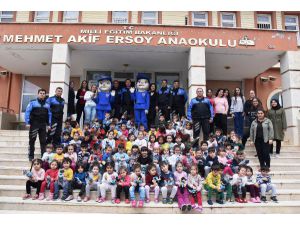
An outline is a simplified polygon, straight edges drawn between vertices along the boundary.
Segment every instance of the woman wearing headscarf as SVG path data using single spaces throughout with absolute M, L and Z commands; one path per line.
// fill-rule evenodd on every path
M 287 127 L 286 121 L 286 117 L 284 109 L 280 106 L 279 101 L 276 99 L 272 99 L 271 102 L 271 108 L 268 112 L 268 118 L 272 121 L 274 132 L 274 137 L 273 141 L 277 142 L 276 143 L 276 153 L 275 157 L 277 158 L 279 156 L 281 147 L 281 141 L 285 140 L 284 139 L 284 133 Z M 272 156 L 273 152 L 273 143 L 270 147 L 270 153 Z

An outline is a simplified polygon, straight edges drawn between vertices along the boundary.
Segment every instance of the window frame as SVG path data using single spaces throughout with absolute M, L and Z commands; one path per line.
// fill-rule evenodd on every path
M 272 26 L 272 15 L 270 14 L 263 13 L 259 13 L 258 15 L 257 13 L 256 19 L 257 17 L 256 21 L 257 19 L 256 23 L 257 25 L 257 29 L 263 29 L 268 30 L 273 29 Z M 259 17 L 261 16 L 267 16 L 269 18 L 269 22 L 268 23 L 266 22 L 259 22 Z M 269 24 L 270 26 L 270 28 L 263 27 L 259 27 L 259 25 L 266 25 L 264 24 Z
M 112 11 L 112 15 L 111 13 L 112 17 L 111 16 L 112 20 L 112 23 L 117 24 L 128 24 L 129 22 L 129 12 L 127 11 Z M 116 12 L 126 12 L 126 22 L 116 22 L 116 20 L 114 19 L 122 19 L 124 18 L 119 17 L 115 18 L 114 15 L 114 13 L 118 13 Z M 125 20 L 125 18 L 123 19 Z
M 192 25 L 194 26 L 203 27 L 207 27 L 208 25 L 208 12 L 200 11 L 193 11 L 192 14 Z M 202 13 L 205 14 L 205 20 L 196 18 L 195 19 L 195 15 L 194 17 L 195 13 L 200 13 L 198 14 Z M 201 22 L 205 22 L 205 25 L 204 26 L 196 25 L 195 26 L 195 22 L 198 22 L 196 21 Z
M 64 11 L 63 14 L 63 22 L 66 23 L 78 23 L 79 21 L 79 11 Z M 69 17 L 65 16 L 67 15 L 65 14 L 69 12 L 76 12 L 77 14 L 76 22 L 74 18 Z
M 284 26 L 285 30 L 287 30 L 286 28 L 287 24 L 290 24 L 287 26 L 296 26 L 297 29 L 295 30 L 290 30 L 293 31 L 298 31 L 299 33 L 299 17 L 296 15 L 285 15 L 284 18 Z M 294 24 L 292 23 L 287 23 L 286 21 L 286 17 L 292 17 L 296 19 L 296 23 Z
M 221 27 L 230 28 L 236 28 L 237 26 L 237 16 L 235 12 L 222 12 L 220 13 Z M 223 20 L 223 15 L 233 15 L 233 21 L 227 20 Z M 232 27 L 230 26 L 225 26 L 223 25 L 224 21 L 226 23 L 233 22 L 233 26 Z
M 50 22 L 50 11 L 35 11 L 34 16 L 34 22 L 39 23 L 45 23 Z M 38 16 L 38 12 L 48 12 L 48 17 L 44 17 Z M 45 19 L 48 21 L 37 21 L 40 19 Z
M 5 22 L 9 23 L 10 22 L 14 22 L 14 11 L 0 11 L 0 22 L 6 23 Z M 12 13 L 11 16 L 6 16 L 8 15 L 3 16 L 2 12 L 11 12 Z M 3 17 L 5 19 L 11 19 L 11 21 L 2 21 Z
M 158 11 L 142 11 L 141 16 L 141 24 L 150 25 L 157 25 L 158 23 Z M 150 12 L 151 12 L 155 13 L 155 17 L 146 17 L 146 20 L 155 20 L 154 23 L 146 23 L 144 22 L 145 18 L 144 13 L 147 12 L 145 13 Z

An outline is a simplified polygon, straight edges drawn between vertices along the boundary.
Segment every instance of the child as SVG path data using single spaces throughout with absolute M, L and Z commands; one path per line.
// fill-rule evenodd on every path
M 163 154 L 161 156 L 161 161 L 159 162 L 164 162 L 168 164 L 169 166 L 170 151 L 171 150 L 167 147 L 163 148 Z
M 62 138 L 61 143 L 63 146 L 64 147 L 68 146 L 69 144 L 72 139 L 70 136 L 70 133 L 68 131 L 64 131 L 63 133 L 63 137 Z
M 124 152 L 127 152 L 125 151 L 126 141 L 126 137 L 125 136 L 121 134 L 117 139 L 115 143 L 116 148 L 117 147 L 121 144 L 125 145 L 124 146 Z
M 220 164 L 219 167 L 221 169 L 219 169 L 221 176 L 221 188 L 224 193 L 226 192 L 226 201 L 229 202 L 233 202 L 232 197 L 232 187 L 231 183 L 233 174 L 231 170 L 226 170 L 224 165 L 222 164 Z
M 166 130 L 166 136 L 170 135 L 172 138 L 176 136 L 176 131 L 173 127 L 173 126 L 172 122 L 168 122 L 170 123 L 167 123 Z
M 174 153 L 173 155 L 169 157 L 169 163 L 171 166 L 173 172 L 175 172 L 176 167 L 175 166 L 178 161 L 182 161 L 183 159 L 183 155 L 182 157 L 180 146 L 176 145 L 174 147 Z
M 226 152 L 226 155 L 227 159 L 232 161 L 234 159 L 235 155 L 235 153 L 232 149 L 232 145 L 230 143 L 226 143 L 225 145 L 226 149 L 225 148 Z
M 227 136 L 222 135 L 222 130 L 218 128 L 217 127 L 215 134 L 216 134 L 215 138 L 218 146 L 221 147 L 219 146 L 223 146 L 225 145 L 226 137 Z
M 171 135 L 167 135 L 166 138 L 166 142 L 163 147 L 165 148 L 169 148 L 170 154 L 171 155 L 173 155 L 174 151 L 175 142 L 174 144 L 173 141 L 173 136 Z
M 238 167 L 238 173 L 233 175 L 233 178 L 231 182 L 233 192 L 235 199 L 236 202 L 243 203 L 247 203 L 246 196 L 246 190 L 245 186 L 247 181 L 246 172 L 246 166 L 242 166 L 244 165 Z M 239 195 L 240 191 L 242 195 L 242 197 L 241 199 Z
M 159 126 L 158 130 L 156 134 L 156 138 L 161 137 L 159 136 L 165 137 L 166 135 L 166 131 L 165 126 Z
M 156 132 L 157 134 L 156 128 L 154 124 L 153 123 L 150 127 L 150 131 L 148 132 L 149 138 L 150 140 L 150 136 L 153 135 L 154 135 L 155 138 L 156 136 Z
M 102 148 L 105 149 L 108 145 L 112 147 L 113 151 L 115 147 L 115 144 L 114 133 L 113 131 L 109 131 L 108 133 L 108 137 L 103 140 L 102 143 Z
M 131 151 L 133 144 L 135 140 L 135 135 L 132 133 L 131 133 L 128 135 L 129 139 L 126 143 L 126 150 L 128 155 L 131 155 Z
M 208 156 L 206 157 L 205 166 L 205 176 L 207 176 L 211 169 L 212 165 L 216 165 L 219 164 L 218 157 L 216 156 L 215 149 L 213 148 L 209 148 L 208 151 Z
M 153 134 L 152 133 L 149 137 L 148 148 L 150 151 L 153 151 L 153 149 L 156 143 L 155 144 L 156 140 L 156 136 Z
M 199 174 L 204 178 L 205 174 L 205 169 L 204 171 L 205 164 L 205 160 L 203 156 L 203 150 L 202 152 L 201 148 L 200 148 L 196 150 L 195 154 L 195 158 Z
M 202 188 L 202 181 L 201 177 L 198 173 L 198 166 L 195 164 L 193 164 L 190 169 L 190 173 L 188 176 L 188 180 L 187 182 L 189 194 L 189 198 L 192 205 L 192 208 L 200 212 L 202 212 L 202 196 L 201 192 Z M 195 200 L 196 200 L 198 205 L 195 204 Z
M 76 121 L 72 121 L 72 128 L 73 126 L 71 133 L 71 137 L 74 138 L 75 133 L 78 133 L 79 136 L 83 136 L 83 133 L 78 122 Z
M 141 154 L 138 159 L 137 162 L 140 164 L 142 172 L 145 176 L 146 172 L 148 165 L 152 163 L 152 157 L 147 147 L 143 146 L 141 149 Z
M 98 196 L 96 200 L 96 202 L 99 202 L 101 197 L 100 192 L 101 175 L 99 172 L 99 167 L 98 163 L 96 163 L 92 165 L 92 170 L 88 177 L 87 178 L 85 190 L 86 191 L 86 195 L 84 199 L 84 202 L 86 202 L 90 200 L 90 191 L 93 190 L 97 190 L 97 194 Z
M 124 144 L 122 144 L 122 143 L 118 145 L 118 151 L 117 153 L 113 155 L 113 159 L 115 163 L 115 171 L 119 171 L 119 169 L 122 165 L 123 166 L 127 168 L 128 166 L 129 156 L 123 151 L 125 151 Z
M 144 135 L 142 131 L 139 131 L 138 134 L 137 138 L 134 142 L 133 144 L 138 146 L 140 150 L 142 147 L 147 147 L 147 142 L 144 138 Z
M 53 146 L 52 144 L 48 144 L 46 147 L 46 151 L 43 155 L 42 157 L 43 165 L 42 163 L 42 167 L 46 172 L 49 168 L 49 166 L 51 162 L 53 159 L 54 155 L 53 150 Z
M 196 163 L 196 160 L 194 156 L 194 152 L 192 147 L 187 145 L 186 146 L 186 150 L 185 150 L 186 152 L 184 156 L 183 157 L 183 161 L 182 161 L 184 166 L 184 170 L 188 173 L 190 170 L 192 165 Z
M 87 150 L 87 145 L 83 144 L 81 144 L 81 150 L 78 154 L 78 158 L 77 161 L 82 163 L 84 166 L 85 167 L 85 171 L 87 171 L 89 167 L 88 165 L 88 161 L 90 157 L 90 153 Z
M 44 177 L 46 177 L 45 178 L 41 185 L 41 188 L 39 196 L 39 200 L 43 200 L 45 197 L 45 189 L 48 188 L 50 189 L 50 192 L 48 197 L 47 200 L 53 200 L 54 193 L 55 189 L 54 187 L 56 182 L 58 178 L 58 164 L 57 160 L 53 160 L 50 164 L 50 169 L 47 170 Z
M 70 167 L 72 162 L 70 158 L 64 158 L 63 163 L 63 185 L 62 183 L 63 191 L 63 195 L 61 199 L 61 200 L 65 201 L 63 200 L 69 201 L 73 199 L 73 195 L 70 192 L 71 181 L 73 180 L 73 171 Z M 55 190 L 58 191 L 58 188 Z
M 177 194 L 178 206 L 181 210 L 182 211 L 189 211 L 193 208 L 192 207 L 190 203 L 187 187 L 187 174 L 184 170 L 183 172 L 183 163 L 179 161 L 179 162 L 176 163 L 176 171 L 174 172 L 175 182 L 175 183 L 178 187 Z
M 64 158 L 69 158 L 71 161 L 71 167 L 74 172 L 75 170 L 75 169 L 77 161 L 77 155 L 75 151 L 74 150 L 74 145 L 71 145 L 71 144 L 67 146 L 67 153 L 64 154 Z
M 221 188 L 221 176 L 219 172 L 219 165 L 212 165 L 211 168 L 211 172 L 207 175 L 204 186 L 205 190 L 207 190 L 208 194 L 208 198 L 207 202 L 209 205 L 213 205 L 213 203 L 211 199 L 213 193 L 216 193 L 216 202 L 220 204 L 224 204 L 223 199 L 223 192 Z
M 133 170 L 133 166 L 136 164 L 138 159 L 140 155 L 140 153 L 139 149 L 137 145 L 133 145 L 131 150 L 131 154 L 129 158 L 129 170 L 131 171 Z
M 211 135 L 210 133 L 209 138 L 207 142 L 208 144 L 208 148 L 215 148 L 215 150 L 218 146 L 218 144 L 216 140 L 216 136 L 212 134 Z
M 178 187 L 175 185 L 175 181 L 174 174 L 170 171 L 169 170 L 169 165 L 165 162 L 161 162 L 160 166 L 161 170 L 161 177 L 160 184 L 162 196 L 162 203 L 165 204 L 170 203 L 168 204 L 173 204 L 174 198 L 177 192 Z M 171 192 L 168 199 L 167 196 L 168 192 Z
M 154 145 L 154 149 L 152 155 L 152 161 L 155 166 L 156 166 L 156 171 L 157 169 L 158 174 L 160 174 L 159 162 L 161 161 L 160 151 L 160 147 L 157 143 Z
M 80 191 L 77 197 L 77 201 L 80 202 L 82 201 L 82 198 L 85 193 L 86 181 L 87 174 L 88 173 L 84 172 L 84 168 L 85 169 L 83 164 L 82 163 L 78 163 L 76 166 L 76 171 L 74 177 L 72 181 L 70 193 L 70 195 L 73 195 L 73 190 L 76 189 L 80 189 Z
M 240 151 L 236 152 L 236 155 L 232 161 L 231 168 L 234 173 L 236 173 L 238 170 L 239 166 L 243 165 L 246 166 L 249 162 L 249 160 L 245 159 L 245 155 L 243 151 Z
M 186 126 L 183 130 L 183 134 L 185 135 L 189 135 L 190 139 L 189 138 L 189 142 L 193 142 L 194 138 L 193 140 L 193 131 L 191 122 L 187 122 L 186 125 Z
M 232 141 L 232 146 L 234 151 L 236 152 L 240 150 L 240 151 L 244 150 L 244 147 L 241 141 L 239 136 L 237 134 L 233 136 Z
M 126 128 L 126 123 L 122 123 L 121 126 L 121 130 L 122 136 L 123 134 L 125 138 L 128 138 L 129 133 L 127 127 Z
M 154 203 L 158 203 L 159 199 L 158 198 L 160 189 L 158 184 L 159 184 L 160 179 L 158 174 L 157 172 L 157 168 L 155 164 L 150 164 L 147 169 L 146 180 L 146 184 L 145 188 L 146 194 L 146 203 L 149 203 L 150 201 L 150 191 L 154 191 L 155 195 Z
M 250 192 L 250 197 L 251 197 L 250 201 L 254 203 L 259 203 L 261 202 L 260 199 L 259 187 L 258 186 L 255 182 L 253 178 L 253 169 L 249 166 L 247 166 L 246 174 L 247 178 L 246 187 L 246 191 Z
M 106 146 L 105 150 L 102 157 L 102 160 L 107 163 L 107 162 L 111 162 L 113 161 L 112 158 L 112 147 L 108 145 L 109 146 Z
M 271 199 L 272 201 L 277 203 L 278 201 L 276 195 L 277 193 L 275 183 L 274 185 L 271 181 L 271 176 L 268 174 L 270 170 L 268 167 L 261 167 L 260 170 L 260 174 L 257 174 L 257 176 L 256 181 L 260 188 L 261 192 L 261 201 L 266 202 L 267 202 L 266 196 L 266 192 L 272 191 L 271 195 Z
M 76 148 L 77 154 L 80 150 L 81 142 L 80 137 L 78 132 L 76 132 L 75 134 L 74 132 L 73 140 L 70 141 L 69 144 L 72 144 L 76 146 Z
M 117 184 L 117 179 L 118 175 L 115 171 L 114 173 L 114 166 L 112 162 L 106 164 L 106 171 L 103 175 L 102 179 L 102 183 L 100 185 L 101 197 L 99 201 L 99 203 L 101 203 L 105 201 L 106 195 L 106 191 L 109 190 L 111 191 L 111 202 L 114 203 L 115 203 L 116 192 Z
M 141 208 L 142 208 L 144 204 L 145 194 L 145 177 L 141 170 L 141 165 L 139 164 L 135 164 L 133 169 L 133 173 L 131 175 L 131 186 L 129 190 L 130 192 L 131 204 L 134 209 L 137 205 L 137 202 L 135 196 L 135 192 L 139 192 L 139 202 L 138 207 Z
M 125 194 L 125 204 L 129 204 L 130 203 L 129 196 L 130 178 L 129 174 L 128 176 L 128 171 L 126 167 L 120 167 L 119 171 L 119 175 L 117 179 L 116 197 L 115 203 L 118 204 L 120 203 L 120 196 L 122 192 L 123 190 Z
M 179 146 L 181 150 L 181 152 L 184 151 L 185 147 L 184 143 L 182 143 L 182 137 L 178 134 L 175 139 L 175 144 Z
M 37 188 L 36 189 L 36 193 L 32 198 L 32 200 L 35 200 L 39 198 L 40 191 L 42 182 L 43 182 L 45 175 L 45 171 L 42 167 L 42 160 L 40 159 L 33 159 L 32 162 L 31 167 L 29 171 L 23 171 L 24 175 L 25 175 L 29 178 L 28 179 L 26 182 L 26 193 L 23 197 L 23 200 L 25 200 L 31 197 L 31 187 Z
M 204 158 L 206 158 L 208 155 L 208 143 L 205 141 L 201 141 L 200 143 L 200 147 L 203 153 Z

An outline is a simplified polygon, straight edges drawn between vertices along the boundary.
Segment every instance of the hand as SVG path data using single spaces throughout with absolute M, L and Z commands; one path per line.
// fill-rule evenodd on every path
M 115 90 L 112 90 L 111 92 L 111 96 L 115 96 Z
M 253 143 L 250 139 L 249 144 L 251 146 L 253 146 Z
M 145 110 L 145 114 L 148 114 L 148 110 Z
M 209 123 L 212 123 L 213 121 L 213 119 L 211 117 L 209 120 Z
M 28 124 L 27 123 L 26 128 L 30 128 L 31 126 L 32 125 Z
M 158 110 L 159 110 L 158 106 L 156 106 L 155 109 Z
M 269 143 L 270 145 L 273 144 L 273 140 L 269 140 Z
M 231 116 L 234 118 L 235 117 L 233 112 L 232 114 L 231 112 Z
M 136 89 L 132 87 L 129 89 L 131 93 L 134 93 L 135 90 Z
M 50 131 L 48 130 L 51 130 L 51 128 L 52 127 L 48 126 L 47 125 L 46 130 Z

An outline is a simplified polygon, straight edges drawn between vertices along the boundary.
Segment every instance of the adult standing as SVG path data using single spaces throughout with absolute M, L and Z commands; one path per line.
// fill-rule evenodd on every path
M 228 102 L 226 96 L 225 98 L 223 93 L 224 93 L 223 89 L 218 89 L 216 93 L 216 97 L 214 99 L 214 112 L 215 114 L 214 119 L 214 123 L 216 127 L 222 130 L 223 135 L 227 135 L 227 114 L 229 106 L 228 107 Z
M 84 96 L 85 104 L 84 110 L 85 114 L 85 118 L 84 123 L 88 123 L 89 124 L 95 119 L 96 115 L 96 104 L 94 100 L 96 98 L 97 94 L 97 87 L 94 83 L 91 87 L 91 90 L 87 90 Z
M 75 99 L 74 82 L 72 81 L 70 81 L 69 86 L 68 100 L 67 115 L 69 117 L 74 114 L 75 114 Z
M 34 159 L 35 143 L 37 137 L 37 133 L 39 136 L 40 145 L 41 151 L 41 157 L 45 151 L 46 141 L 46 136 L 47 134 L 46 129 L 50 129 L 52 115 L 51 113 L 50 106 L 46 101 L 46 90 L 44 89 L 39 89 L 38 91 L 38 95 L 37 99 L 32 100 L 28 105 L 25 112 L 25 119 L 26 127 L 29 127 L 29 151 L 28 153 L 29 161 L 32 161 Z
M 241 138 L 243 137 L 244 119 L 244 107 L 245 99 L 242 93 L 241 94 L 241 89 L 237 87 L 236 89 L 235 87 L 234 95 L 231 99 L 231 106 L 230 110 L 231 114 L 234 118 L 234 127 L 235 133 L 239 135 L 240 139 Z
M 161 111 L 162 115 L 164 115 L 166 121 L 169 121 L 170 117 L 170 109 L 171 109 L 170 105 L 171 95 L 171 91 L 169 87 L 168 88 L 168 84 L 167 80 L 162 80 L 161 87 L 158 92 L 158 104 L 156 108 Z
M 51 125 L 51 129 L 48 133 L 48 138 L 46 144 L 51 143 L 55 146 L 60 145 L 61 141 L 62 125 L 63 121 L 64 109 L 65 100 L 61 97 L 63 92 L 63 90 L 61 87 L 57 87 L 55 91 L 55 95 L 51 97 L 48 98 L 46 102 L 50 105 L 51 112 L 52 114 Z
M 180 119 L 183 116 L 185 116 L 185 105 L 187 101 L 187 96 L 186 91 L 182 88 L 180 88 L 180 84 L 178 80 L 175 80 L 173 84 L 173 87 L 171 91 L 171 96 L 170 103 L 172 114 L 174 113 L 179 115 Z
M 76 120 L 79 124 L 80 122 L 80 121 L 82 113 L 83 113 L 83 120 L 85 120 L 85 115 L 84 111 L 85 103 L 84 96 L 86 92 L 87 90 L 88 92 L 87 81 L 85 80 L 83 80 L 79 89 L 77 92 L 76 97 L 77 101 L 76 106 L 76 112 L 77 116 Z
M 276 99 L 272 99 L 271 102 L 271 108 L 268 113 L 267 116 L 272 122 L 274 131 L 274 137 L 273 141 L 277 142 L 276 143 L 276 153 L 275 157 L 277 158 L 279 156 L 281 147 L 281 141 L 285 140 L 284 139 L 284 133 L 287 127 L 285 111 L 284 110 L 279 103 L 280 102 Z M 270 147 L 270 154 L 273 154 L 273 142 Z
M 129 114 L 131 119 L 132 117 L 133 119 L 134 110 L 133 112 L 134 102 L 131 96 L 132 94 L 130 90 L 132 88 L 131 84 L 131 80 L 130 79 L 126 79 L 125 82 L 125 86 L 126 87 L 122 88 L 121 94 L 122 100 L 122 113 L 124 114 L 126 111 L 128 116 Z
M 196 138 L 200 136 L 200 130 L 202 127 L 203 137 L 204 141 L 208 140 L 209 132 L 209 125 L 212 121 L 213 120 L 214 112 L 213 108 L 208 98 L 204 97 L 203 89 L 201 88 L 197 88 L 196 92 L 197 96 L 191 100 L 190 104 L 189 105 L 187 113 L 187 117 L 188 119 L 193 121 L 194 138 Z
M 115 91 L 114 101 L 112 105 L 112 109 L 113 117 L 116 118 L 120 119 L 122 114 L 121 106 L 122 104 L 122 92 L 120 88 L 120 85 L 118 80 L 114 80 L 113 83 L 112 91 Z
M 265 117 L 265 113 L 264 113 L 263 109 L 258 109 L 257 112 L 257 119 L 254 120 L 251 125 L 250 132 L 250 138 L 253 143 L 254 141 L 254 143 L 259 161 L 260 165 L 260 167 L 262 167 L 266 166 L 270 168 L 270 157 L 269 152 L 270 146 L 273 142 L 274 136 L 273 126 L 271 120 Z
M 208 98 L 210 102 L 213 107 L 214 110 L 214 104 L 215 106 L 213 93 L 212 89 L 207 89 L 206 93 L 206 97 Z M 214 122 L 213 120 L 210 124 L 210 133 L 214 133 Z
M 147 115 L 148 119 L 148 126 L 150 129 L 151 125 L 154 125 L 155 121 L 156 113 L 158 102 L 158 95 L 156 91 L 156 85 L 155 83 L 151 83 L 150 86 L 150 103 L 149 110 Z
M 227 114 L 229 117 L 230 114 L 231 100 L 230 92 L 229 89 L 225 88 L 223 91 L 225 99 L 226 98 L 228 102 L 228 108 L 229 106 Z

